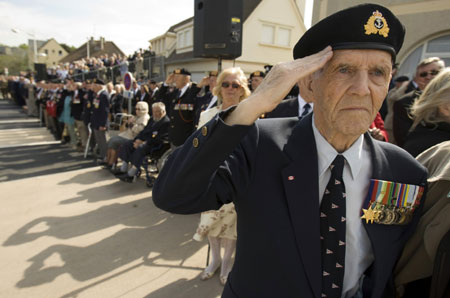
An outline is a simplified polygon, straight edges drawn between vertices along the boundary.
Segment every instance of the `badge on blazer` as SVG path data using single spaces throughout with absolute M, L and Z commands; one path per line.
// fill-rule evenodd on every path
M 419 205 L 424 192 L 424 187 L 417 185 L 398 183 L 390 181 L 371 179 L 368 194 L 366 200 L 366 205 L 362 209 L 362 214 L 361 219 L 364 219 L 368 223 L 373 223 L 389 225 L 407 225 L 412 219 L 415 208 Z

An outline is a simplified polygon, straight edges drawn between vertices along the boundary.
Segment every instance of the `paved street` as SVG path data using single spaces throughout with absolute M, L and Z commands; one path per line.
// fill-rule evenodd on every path
M 55 141 L 45 128 L 41 128 L 36 118 L 29 118 L 15 106 L 0 99 L 0 190 L 2 207 L 0 213 L 0 297 L 145 297 L 149 298 L 176 297 L 219 297 L 222 290 L 218 276 L 204 283 L 198 278 L 206 262 L 207 244 L 191 240 L 200 216 L 196 215 L 185 216 L 173 215 L 155 208 L 151 200 L 151 189 L 146 188 L 144 179 L 140 179 L 134 184 L 121 183 L 108 172 L 94 165 L 91 159 L 85 160 L 81 154 Z

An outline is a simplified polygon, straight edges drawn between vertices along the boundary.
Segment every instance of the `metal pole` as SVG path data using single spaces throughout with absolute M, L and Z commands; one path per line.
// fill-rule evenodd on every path
M 87 44 L 87 58 L 90 58 L 90 50 L 89 43 L 90 39 L 88 37 Z
M 162 56 L 160 60 L 160 64 L 161 74 L 162 80 L 165 80 L 166 76 L 165 65 L 165 56 Z
M 128 99 L 127 97 L 128 103 L 128 114 L 132 115 L 130 114 L 132 114 L 132 101 L 130 96 L 131 94 L 132 93 L 128 93 Z M 133 91 L 133 97 L 134 95 L 134 89 Z
M 218 73 L 220 74 L 222 70 L 222 57 L 219 57 L 218 60 Z
M 151 59 L 152 61 L 152 56 L 149 56 L 149 64 L 148 75 L 148 79 L 151 79 L 152 77 L 152 63 Z
M 34 61 L 35 63 L 39 62 L 37 60 L 37 44 L 36 39 L 34 35 L 31 36 L 33 36 L 34 56 Z

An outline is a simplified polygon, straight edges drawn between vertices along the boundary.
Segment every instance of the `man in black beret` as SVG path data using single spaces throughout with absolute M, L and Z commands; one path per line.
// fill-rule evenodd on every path
M 256 91 L 237 106 L 224 111 L 190 136 L 182 147 L 173 152 L 160 174 L 153 189 L 153 198 L 155 205 L 167 211 L 185 214 L 220 208 L 223 204 L 234 202 L 237 214 L 237 243 L 235 263 L 221 297 L 339 297 L 396 297 L 391 273 L 405 243 L 416 227 L 421 211 L 427 175 L 426 170 L 407 153 L 394 145 L 375 140 L 366 132 L 374 119 L 387 93 L 393 64 L 404 39 L 404 28 L 398 19 L 386 8 L 375 4 L 365 4 L 340 11 L 322 20 L 305 33 L 294 48 L 294 60 L 274 66 Z M 314 112 L 303 118 L 258 119 L 261 114 L 271 112 L 297 82 L 303 97 L 314 102 Z M 412 189 L 408 196 L 402 189 Z
M 213 90 L 217 84 L 218 71 L 209 71 L 207 76 L 204 77 L 197 86 L 200 90 L 197 95 L 196 101 L 195 114 L 195 125 L 197 126 L 199 121 L 201 112 L 202 112 L 215 106 L 217 106 L 217 96 L 213 95 Z
M 194 84 L 190 80 L 191 73 L 182 67 L 181 69 L 175 69 L 172 74 L 169 75 L 158 93 L 158 101 L 162 101 L 167 108 L 168 115 L 170 119 L 169 136 L 169 140 L 173 148 L 182 145 L 195 128 L 195 112 L 196 96 L 200 89 Z M 171 92 L 170 86 L 174 87 Z
M 251 73 L 249 79 L 250 86 L 249 86 L 251 91 L 254 92 L 259 85 L 260 85 L 263 80 L 265 76 L 265 73 L 262 71 L 255 71 Z

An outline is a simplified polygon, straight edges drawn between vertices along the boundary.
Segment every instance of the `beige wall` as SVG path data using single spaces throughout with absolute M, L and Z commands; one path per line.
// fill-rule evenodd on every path
M 303 17 L 301 11 L 304 10 L 305 0 L 263 0 L 256 8 L 243 24 L 243 33 L 242 56 L 237 58 L 235 62 L 231 60 L 222 60 L 222 69 L 234 66 L 241 67 L 247 75 L 256 70 L 264 70 L 263 66 L 269 64 L 273 65 L 277 63 L 292 60 L 292 49 L 299 38 L 306 30 Z M 178 68 L 185 67 L 191 72 L 193 81 L 198 81 L 204 76 L 207 71 L 213 70 L 217 70 L 217 59 L 197 59 L 189 63 L 182 63 L 167 65 L 165 70 L 167 74 Z M 289 28 L 291 31 L 289 45 L 285 46 L 268 45 L 261 42 L 261 32 L 263 23 Z M 152 44 L 158 38 L 151 40 Z M 301 10 L 297 6 L 301 6 Z
M 168 54 L 168 50 L 172 48 L 176 41 L 176 34 L 175 34 L 171 32 L 168 32 L 165 34 L 150 40 L 150 42 L 152 45 L 152 50 L 156 52 L 154 53 L 159 56 L 163 56 L 168 57 L 169 53 Z
M 412 51 L 425 42 L 429 40 L 446 34 L 450 34 L 450 0 L 430 0 L 426 1 L 410 0 L 379 0 L 375 2 L 387 7 L 394 12 L 405 26 L 406 30 L 405 40 L 402 49 L 397 58 L 398 62 L 403 62 Z M 314 0 L 313 23 L 316 23 L 325 16 L 347 7 L 368 2 L 363 0 Z
M 38 49 L 38 54 L 37 59 L 38 63 L 45 63 L 49 67 L 57 65 L 59 61 L 68 55 L 67 51 L 62 47 L 53 39 L 52 39 Z M 29 61 L 34 64 L 34 52 L 29 51 Z
M 243 33 L 243 43 L 242 56 L 237 59 L 238 63 L 243 63 L 248 67 L 250 67 L 249 72 L 256 70 L 263 70 L 262 66 L 268 64 L 274 64 L 281 62 L 292 60 L 292 49 L 295 44 L 301 35 L 306 31 L 303 19 L 298 8 L 293 0 L 266 0 L 261 2 L 249 17 L 244 24 Z M 263 23 L 278 25 L 291 29 L 290 41 L 289 46 L 285 47 L 272 45 L 266 45 L 261 43 L 261 32 Z

